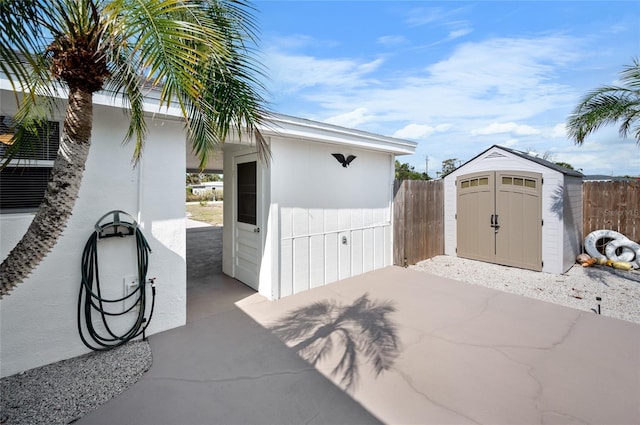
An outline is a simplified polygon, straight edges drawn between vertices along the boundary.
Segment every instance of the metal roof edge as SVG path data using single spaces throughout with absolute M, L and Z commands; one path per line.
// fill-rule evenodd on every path
M 299 137 L 308 140 L 313 140 L 390 152 L 401 155 L 415 153 L 417 142 L 410 141 L 349 128 L 298 117 L 275 113 L 268 113 L 266 118 L 265 129 L 268 134 L 285 137 Z

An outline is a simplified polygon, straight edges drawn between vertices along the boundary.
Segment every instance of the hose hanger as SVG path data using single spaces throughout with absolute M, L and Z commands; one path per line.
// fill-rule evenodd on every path
M 113 210 L 102 216 L 95 224 L 94 231 L 90 236 L 83 251 L 81 265 L 81 278 L 77 314 L 79 335 L 85 346 L 96 351 L 104 351 L 120 346 L 141 335 L 146 338 L 145 332 L 153 315 L 156 294 L 155 287 L 155 278 L 147 279 L 148 260 L 151 249 L 138 225 L 131 215 L 119 210 Z M 137 271 L 137 284 L 121 297 L 109 299 L 103 296 L 100 284 L 98 253 L 98 240 L 115 237 L 125 238 L 133 235 L 136 243 Z M 136 314 L 129 328 L 116 334 L 113 330 L 113 323 L 109 323 L 109 318 L 121 316 L 131 312 Z M 149 304 L 146 284 L 150 285 L 152 297 Z M 145 316 L 149 309 L 148 317 Z M 121 311 L 116 310 L 120 307 Z
M 123 211 L 117 210 L 108 212 L 104 215 L 96 222 L 95 229 L 100 239 L 112 237 L 121 237 L 134 235 L 138 227 L 136 222 L 131 215 Z M 113 216 L 112 221 L 104 224 L 100 224 L 109 216 Z M 121 221 L 120 214 L 124 215 L 131 220 L 129 221 Z

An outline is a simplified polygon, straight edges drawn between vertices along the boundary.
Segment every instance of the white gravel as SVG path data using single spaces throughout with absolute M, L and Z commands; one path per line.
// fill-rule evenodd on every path
M 151 351 L 147 340 L 128 343 L 112 350 L 103 352 L 96 352 L 37 368 L 1 379 L 0 384 L 0 424 L 5 425 L 41 424 L 51 425 L 72 423 L 133 385 L 151 365 L 152 361 Z
M 602 266 L 596 266 L 585 268 L 576 264 L 567 273 L 560 275 L 549 274 L 449 256 L 437 256 L 409 267 L 414 269 L 465 282 L 550 302 L 586 311 L 597 311 L 598 302 L 595 297 L 600 297 L 601 314 L 607 316 L 640 324 L 640 271 L 624 271 Z

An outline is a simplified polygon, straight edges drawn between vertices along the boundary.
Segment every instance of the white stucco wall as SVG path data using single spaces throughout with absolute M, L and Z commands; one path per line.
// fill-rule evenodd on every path
M 107 212 L 115 209 L 126 211 L 137 219 L 152 249 L 148 277 L 156 277 L 157 296 L 154 316 L 148 330 L 148 335 L 186 324 L 186 287 L 184 185 L 185 159 L 185 138 L 182 123 L 157 116 L 148 120 L 149 133 L 141 163 L 134 169 L 131 163 L 133 144 L 121 146 L 128 120 L 120 109 L 96 105 L 94 112 L 94 125 L 91 148 L 79 196 L 66 229 L 53 250 L 28 278 L 0 301 L 0 374 L 4 376 L 89 352 L 78 336 L 76 314 L 80 280 L 80 264 L 83 248 L 98 219 Z M 136 274 L 133 238 L 110 238 L 98 244 L 102 286 L 107 293 L 123 294 L 123 277 Z M 33 214 L 5 214 L 0 216 L 1 238 L 0 257 L 5 258 L 27 228 Z M 7 98 L 2 97 L 2 113 L 12 113 Z
M 566 271 L 565 254 L 563 199 L 564 193 L 564 175 L 557 171 L 525 159 L 501 149 L 493 148 L 463 166 L 445 177 L 444 182 L 445 187 L 444 206 L 445 222 L 445 255 L 456 256 L 457 236 L 457 227 L 455 218 L 457 203 L 456 178 L 461 175 L 490 170 L 509 170 L 541 173 L 544 180 L 542 187 L 542 218 L 544 222 L 542 229 L 542 250 L 543 272 L 559 274 Z

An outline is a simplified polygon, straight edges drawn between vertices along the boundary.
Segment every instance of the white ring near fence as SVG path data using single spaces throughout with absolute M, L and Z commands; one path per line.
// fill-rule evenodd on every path
M 630 262 L 633 268 L 637 268 L 640 267 L 640 245 L 628 239 L 617 239 L 608 243 L 605 248 L 606 255 L 608 259 L 615 261 L 619 261 Z M 616 255 L 616 250 L 619 248 L 628 248 L 628 250 L 624 250 L 620 256 Z M 630 258 L 625 254 L 628 254 L 629 250 L 632 250 L 632 255 Z
M 598 241 L 602 239 L 621 240 L 630 241 L 622 234 L 612 230 L 597 230 L 590 233 L 585 239 L 585 250 L 592 258 L 602 258 L 606 256 L 599 252 L 596 246 Z M 630 261 L 636 256 L 634 250 L 624 247 L 620 257 L 619 255 L 620 261 Z M 622 258 L 628 258 L 628 260 L 622 260 Z

